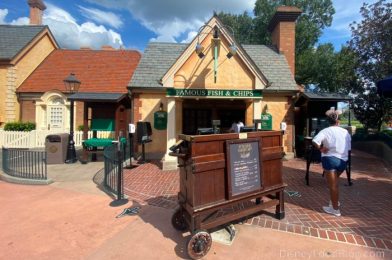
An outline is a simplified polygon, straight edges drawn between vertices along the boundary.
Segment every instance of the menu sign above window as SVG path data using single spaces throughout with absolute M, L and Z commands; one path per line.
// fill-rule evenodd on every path
M 200 97 L 221 98 L 262 98 L 262 90 L 235 90 L 215 89 L 183 89 L 167 88 L 167 97 Z

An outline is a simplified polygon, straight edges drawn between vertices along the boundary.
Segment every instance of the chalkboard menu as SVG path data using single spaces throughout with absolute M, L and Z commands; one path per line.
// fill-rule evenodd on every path
M 261 178 L 262 168 L 261 170 L 260 145 L 259 140 L 255 139 L 242 139 L 240 140 L 232 140 L 226 142 L 227 152 L 227 167 L 230 197 L 232 197 L 260 190 L 262 185 Z

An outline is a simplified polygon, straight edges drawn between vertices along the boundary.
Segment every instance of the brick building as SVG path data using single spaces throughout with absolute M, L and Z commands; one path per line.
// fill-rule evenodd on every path
M 128 50 L 117 50 L 107 46 L 100 50 L 83 49 L 81 50 L 65 50 L 59 49 L 52 52 L 22 84 L 16 91 L 20 105 L 20 109 L 21 121 L 35 121 L 37 125 L 37 129 L 43 130 L 66 131 L 69 129 L 69 116 L 70 103 L 68 99 L 69 93 L 66 93 L 63 80 L 71 73 L 74 73 L 81 82 L 79 93 L 88 93 L 92 94 L 107 93 L 112 93 L 127 94 L 126 87 L 140 59 L 141 55 L 138 51 Z M 78 126 L 83 124 L 83 102 L 75 102 L 75 120 L 74 125 Z
M 150 158 L 158 158 L 163 160 L 163 168 L 168 169 L 176 167 L 175 158 L 168 156 L 169 148 L 174 144 L 179 134 L 197 134 L 198 128 L 211 127 L 213 120 L 219 121 L 221 130 L 226 132 L 234 120 L 239 119 L 244 120 L 245 125 L 253 125 L 254 121 L 260 119 L 266 107 L 272 116 L 272 130 L 279 130 L 282 122 L 287 123 L 287 130 L 284 139 L 284 148 L 287 155 L 293 156 L 294 109 L 293 104 L 293 98 L 299 90 L 294 80 L 295 64 L 295 22 L 301 12 L 298 8 L 285 6 L 278 8 L 269 25 L 274 46 L 254 45 L 241 45 L 237 43 L 228 28 L 224 26 L 217 16 L 213 16 L 208 23 L 200 28 L 199 33 L 190 44 L 164 43 L 154 42 L 149 44 L 128 86 L 133 102 L 133 122 L 144 121 L 154 122 L 154 116 L 156 112 L 162 109 L 167 112 L 167 129 L 153 127 L 152 142 L 145 147 Z

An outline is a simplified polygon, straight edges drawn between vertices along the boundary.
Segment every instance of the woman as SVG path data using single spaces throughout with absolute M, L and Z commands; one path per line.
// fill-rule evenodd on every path
M 320 131 L 313 139 L 313 143 L 316 148 L 320 149 L 322 158 L 321 159 L 322 164 L 330 192 L 330 201 L 329 206 L 322 207 L 326 213 L 338 216 L 342 216 L 339 207 L 339 193 L 338 178 L 346 168 L 348 159 L 348 153 L 351 149 L 351 137 L 346 129 L 339 127 L 339 122 L 338 117 L 342 112 L 331 107 L 326 113 L 330 126 Z

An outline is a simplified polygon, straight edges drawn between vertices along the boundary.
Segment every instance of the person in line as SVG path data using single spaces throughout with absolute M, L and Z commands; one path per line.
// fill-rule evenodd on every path
M 241 120 L 236 120 L 238 121 L 234 122 L 229 130 L 229 132 L 240 133 L 241 128 L 245 126 L 244 125 Z
M 347 130 L 339 126 L 339 122 L 338 117 L 342 112 L 333 108 L 332 108 L 326 112 L 327 118 L 330 125 L 329 127 L 322 130 L 314 137 L 313 142 L 314 146 L 321 151 L 321 159 L 322 165 L 327 181 L 330 193 L 330 201 L 329 206 L 324 206 L 323 209 L 326 213 L 341 217 L 341 213 L 339 207 L 339 177 L 346 168 L 348 159 L 348 153 L 351 149 L 351 136 Z

